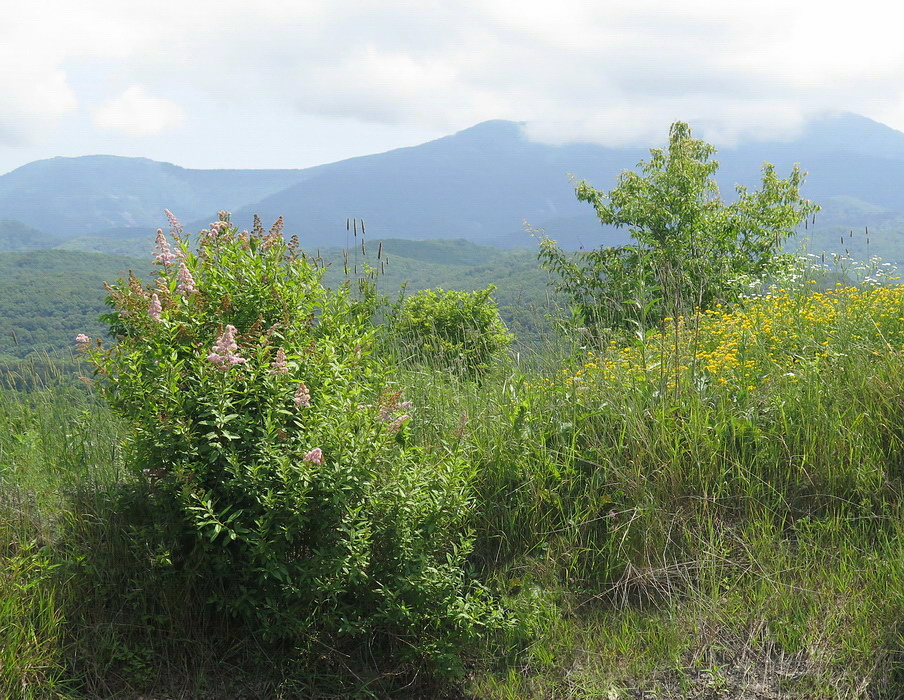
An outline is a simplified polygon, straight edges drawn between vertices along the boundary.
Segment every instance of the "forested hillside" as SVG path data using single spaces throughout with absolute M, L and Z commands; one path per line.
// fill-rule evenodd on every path
M 305 250 L 310 255 L 321 255 L 328 268 L 326 282 L 333 287 L 365 274 L 366 265 L 383 273 L 377 276 L 377 291 L 392 301 L 397 300 L 404 287 L 407 294 L 430 287 L 468 291 L 496 285 L 494 296 L 506 321 L 519 337 L 530 340 L 545 331 L 547 303 L 546 273 L 540 269 L 535 252 L 531 250 L 509 251 L 478 245 L 462 240 L 421 242 L 395 240 L 366 242 L 363 252 L 360 243 L 349 251 L 347 275 L 342 250 Z M 98 316 L 105 312 L 103 282 L 111 283 L 131 269 L 146 282 L 150 282 L 152 270 L 147 258 L 60 250 L 42 250 L 16 253 L 0 253 L 0 362 L 10 362 L 36 352 L 70 351 L 78 332 L 94 337 L 104 335 Z
M 55 250 L 0 254 L 0 359 L 20 358 L 37 351 L 54 351 L 71 347 L 77 333 L 100 335 L 103 329 L 97 317 L 105 311 L 103 281 L 113 281 L 131 268 L 138 274 L 146 274 L 150 264 L 137 258 Z

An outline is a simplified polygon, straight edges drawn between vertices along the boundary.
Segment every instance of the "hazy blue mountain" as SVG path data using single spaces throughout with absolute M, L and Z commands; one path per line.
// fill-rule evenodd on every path
M 788 142 L 776 142 L 761 144 L 769 149 L 764 151 L 766 159 L 772 158 L 785 147 L 786 156 L 799 152 L 850 153 L 879 159 L 904 159 L 904 134 L 889 127 L 862 116 L 850 113 L 839 113 L 811 121 L 805 128 L 801 135 Z M 752 150 L 759 150 L 762 145 L 753 141 L 742 148 Z
M 420 239 L 463 238 L 482 244 L 509 246 L 532 244 L 522 225 L 525 220 L 533 227 L 545 227 L 550 235 L 570 245 L 598 245 L 600 226 L 591 209 L 575 200 L 568 173 L 608 182 L 623 168 L 632 166 L 647 153 L 645 149 L 609 149 L 593 145 L 548 146 L 527 141 L 517 123 L 492 120 L 426 144 L 324 166 L 317 175 L 234 213 L 234 220 L 246 226 L 252 214 L 259 214 L 265 222 L 281 214 L 303 241 L 319 245 L 345 245 L 347 217 L 364 218 L 369 236 Z
M 98 155 L 72 158 L 59 157 L 30 163 L 0 177 L 0 219 L 16 219 L 59 238 L 67 239 L 115 228 L 167 228 L 163 210 L 167 208 L 188 220 L 222 208 L 238 208 L 259 200 L 308 176 L 300 170 L 189 170 L 170 164 L 145 159 Z
M 368 238 L 424 239 L 462 238 L 484 245 L 508 247 L 534 244 L 522 225 L 525 221 L 571 248 L 621 244 L 627 240 L 626 232 L 601 228 L 590 206 L 576 202 L 569 173 L 601 189 L 611 189 L 618 174 L 648 156 L 647 148 L 609 148 L 592 144 L 552 146 L 529 142 L 516 122 L 490 121 L 425 144 L 301 170 L 190 170 L 145 159 L 96 156 L 39 160 L 0 177 L 0 219 L 14 219 L 62 241 L 70 249 L 131 252 L 149 248 L 156 228 L 167 226 L 162 210 L 169 207 L 192 231 L 207 225 L 221 208 L 231 210 L 238 225 L 249 226 L 255 213 L 267 224 L 284 215 L 287 233 L 297 233 L 306 247 L 354 245 L 354 236 L 346 232 L 346 220 L 352 216 L 366 221 Z M 773 162 L 782 176 L 797 162 L 810 173 L 803 194 L 823 206 L 815 226 L 805 231 L 813 249 L 851 249 L 858 255 L 873 253 L 904 260 L 904 195 L 899 184 L 904 178 L 904 134 L 855 114 L 840 114 L 812 121 L 797 138 L 786 141 L 749 141 L 718 152 L 723 197 L 731 199 L 735 181 L 756 188 L 762 161 Z M 39 247 L 39 238 L 22 235 L 23 247 Z M 866 247 L 865 227 L 870 227 L 870 248 Z
M 312 245 L 346 245 L 345 217 L 364 217 L 369 236 L 423 239 L 460 237 L 483 244 L 507 246 L 532 245 L 521 223 L 541 228 L 567 248 L 623 244 L 628 238 L 624 231 L 601 227 L 589 205 L 576 202 L 569 174 L 600 189 L 611 189 L 619 173 L 648 157 L 648 149 L 608 148 L 593 144 L 550 146 L 529 142 L 515 123 L 493 120 L 427 144 L 323 166 L 318 174 L 235 213 L 235 220 L 245 226 L 255 212 L 266 221 L 284 215 L 290 229 Z M 856 114 L 838 114 L 811 121 L 798 137 L 785 141 L 753 141 L 722 149 L 715 155 L 720 164 L 718 177 L 724 199 L 733 199 L 735 183 L 757 188 L 763 161 L 772 162 L 784 177 L 797 162 L 809 173 L 802 194 L 823 206 L 815 226 L 809 226 L 791 246 L 809 240 L 810 250 L 850 251 L 855 256 L 881 255 L 887 259 L 904 260 L 904 192 L 898 184 L 904 180 L 904 134 Z M 866 227 L 872 232 L 867 246 Z

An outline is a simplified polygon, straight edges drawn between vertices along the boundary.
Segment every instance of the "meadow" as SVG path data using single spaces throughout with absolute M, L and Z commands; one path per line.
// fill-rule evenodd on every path
M 804 275 L 790 285 L 631 333 L 593 339 L 573 327 L 517 353 L 501 353 L 474 374 L 439 351 L 418 352 L 415 338 L 393 336 L 387 324 L 368 332 L 375 380 L 364 389 L 341 381 L 363 361 L 350 336 L 326 336 L 287 363 L 332 379 L 286 389 L 308 417 L 298 429 L 325 448 L 298 447 L 298 466 L 327 469 L 332 459 L 351 468 L 323 472 L 338 493 L 364 494 L 340 521 L 347 534 L 301 550 L 278 549 L 279 537 L 313 538 L 307 519 L 296 532 L 264 529 L 266 510 L 220 508 L 210 494 L 262 489 L 261 504 L 294 514 L 276 486 L 313 475 L 274 457 L 272 474 L 233 474 L 233 452 L 211 449 L 232 481 L 206 481 L 199 501 L 195 473 L 169 453 L 168 433 L 136 434 L 137 412 L 148 410 L 167 431 L 184 405 L 134 378 L 154 375 L 193 331 L 187 313 L 223 313 L 222 306 L 201 307 L 174 273 L 156 286 L 166 327 L 156 325 L 151 289 L 118 287 L 123 308 L 152 302 L 140 328 L 167 334 L 141 363 L 121 353 L 133 392 L 148 391 L 149 406 L 102 391 L 106 377 L 83 351 L 78 382 L 67 369 L 19 383 L 32 389 L 0 393 L 0 543 L 0 694 L 14 699 L 383 697 L 514 698 L 895 698 L 904 695 L 904 499 L 904 289 L 892 280 Z M 263 333 L 257 346 L 246 329 L 233 349 L 218 339 L 224 370 L 196 369 L 208 390 L 233 396 L 226 422 L 266 404 L 245 405 L 225 380 L 276 388 L 284 367 Z M 331 564 L 337 546 L 344 556 L 330 587 L 347 575 L 343 597 L 303 598 L 315 577 L 291 583 L 279 562 Z M 291 449 L 278 424 L 254 443 L 257 463 L 267 466 L 269 440 Z M 400 567 L 380 569 L 380 598 L 369 579 L 380 559 L 354 538 L 361 537 Z M 238 282 L 204 271 L 202 259 L 194 270 L 198 286 Z M 173 387 L 189 376 L 182 360 L 171 359 Z M 405 575 L 437 597 L 424 600 L 405 583 Z M 348 397 L 357 407 L 345 413 L 336 397 Z M 317 408 L 318 396 L 333 396 L 332 406 Z M 284 605 L 302 622 L 278 616 Z M 179 432 L 180 445 L 202 450 Z M 309 499 L 310 485 L 291 498 Z

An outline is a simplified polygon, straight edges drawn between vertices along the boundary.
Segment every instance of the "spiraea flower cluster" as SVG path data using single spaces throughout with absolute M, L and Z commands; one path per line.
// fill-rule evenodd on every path
M 225 329 L 222 334 L 218 337 L 216 342 L 211 351 L 207 356 L 207 360 L 224 369 L 234 365 L 244 364 L 247 360 L 238 354 L 238 346 L 235 339 L 237 330 L 233 325 L 226 325 Z
M 387 430 L 391 433 L 397 432 L 404 424 L 410 420 L 410 416 L 407 412 L 412 406 L 412 401 L 402 400 L 402 391 L 396 392 L 384 392 L 381 398 L 378 408 L 378 415 L 380 420 L 386 424 Z
M 162 229 L 158 229 L 155 241 L 157 251 L 154 256 L 157 264 L 160 264 L 167 268 L 173 264 L 178 258 L 177 253 L 174 253 L 170 244 Z
M 311 398 L 308 387 L 304 382 L 300 382 L 297 386 L 293 400 L 294 406 L 301 408 L 311 408 Z
M 272 375 L 286 375 L 289 370 L 286 355 L 284 349 L 280 347 L 277 352 L 275 359 L 271 364 L 271 368 L 269 372 Z
M 162 314 L 162 306 L 158 296 L 155 292 L 151 297 L 147 315 L 154 321 L 160 321 Z
M 177 278 L 178 282 L 176 289 L 177 293 L 188 296 L 196 292 L 195 282 L 191 273 L 183 261 L 179 269 Z

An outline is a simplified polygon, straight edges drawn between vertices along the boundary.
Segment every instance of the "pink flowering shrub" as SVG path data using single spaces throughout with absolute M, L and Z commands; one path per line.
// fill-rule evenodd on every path
M 147 286 L 133 276 L 108 287 L 111 312 L 104 317 L 117 341 L 108 347 L 79 340 L 79 349 L 94 363 L 102 391 L 112 407 L 130 421 L 136 466 L 158 494 L 164 494 L 184 532 L 177 542 L 149 542 L 141 546 L 158 551 L 158 559 L 205 578 L 217 609 L 256 624 L 265 638 L 288 639 L 299 649 L 359 648 L 361 640 L 381 639 L 386 651 L 451 667 L 458 647 L 503 618 L 465 576 L 464 565 L 472 544 L 467 525 L 472 504 L 467 467 L 451 455 L 409 445 L 407 425 L 418 411 L 397 392 L 386 391 L 386 373 L 369 352 L 374 336 L 367 300 L 354 302 L 347 288 L 332 291 L 321 285 L 323 267 L 283 238 L 280 221 L 270 230 L 238 231 L 221 212 L 221 219 L 191 242 L 171 214 L 171 236 L 157 235 L 157 277 Z

